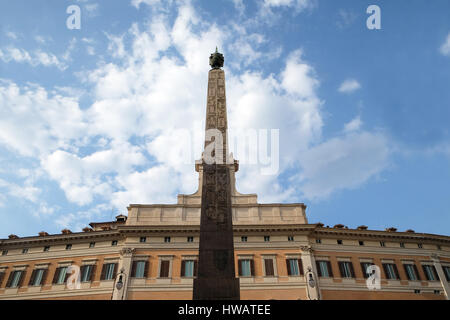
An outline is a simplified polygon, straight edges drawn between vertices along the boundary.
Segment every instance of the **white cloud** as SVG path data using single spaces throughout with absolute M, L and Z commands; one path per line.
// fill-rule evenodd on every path
M 69 148 L 84 137 L 86 126 L 82 112 L 76 99 L 55 94 L 49 94 L 44 88 L 34 85 L 26 86 L 20 89 L 17 84 L 7 81 L 0 81 L 0 142 L 24 156 L 31 157 L 39 157 L 57 148 Z
M 67 69 L 67 65 L 58 59 L 54 54 L 50 53 L 43 52 L 42 50 L 37 50 L 33 53 L 30 54 L 29 52 L 23 49 L 13 47 L 9 47 L 2 50 L 0 48 L 0 59 L 7 63 L 13 61 L 19 63 L 27 63 L 34 67 L 41 65 L 47 67 L 54 66 L 63 71 L 63 70 Z
M 0 178 L 0 187 L 7 190 L 1 193 L 21 199 L 25 199 L 32 202 L 38 202 L 38 197 L 41 192 L 41 189 L 34 186 L 29 181 L 25 181 L 24 185 L 20 185 L 15 183 L 11 183 Z
M 440 50 L 441 54 L 446 56 L 450 56 L 450 34 L 449 32 L 446 39 L 440 48 Z
M 245 5 L 243 1 L 244 0 L 232 0 L 234 5 L 236 9 L 239 13 L 241 15 L 243 15 L 245 10 Z
M 345 124 L 344 128 L 344 132 L 347 132 L 358 131 L 362 125 L 363 124 L 359 116 L 350 121 L 349 123 Z
M 90 204 L 94 199 L 95 196 L 99 196 L 109 201 L 114 188 L 114 175 L 125 175 L 132 171 L 135 166 L 144 164 L 146 160 L 139 148 L 128 144 L 121 144 L 119 145 L 112 145 L 110 149 L 96 152 L 88 156 L 81 158 L 74 154 L 68 152 L 57 150 L 42 161 L 42 165 L 52 179 L 56 180 L 64 191 L 69 201 L 82 205 Z
M 268 41 L 264 36 L 232 23 L 220 27 L 203 19 L 190 4 L 181 4 L 174 23 L 169 22 L 168 14 L 159 11 L 146 25 L 133 24 L 126 33 L 119 35 L 107 35 L 109 58 L 94 69 L 83 72 L 80 76 L 89 89 L 92 104 L 81 109 L 78 102 L 84 92 L 74 88 L 56 88 L 52 93 L 39 86 L 31 85 L 21 87 L 11 82 L 0 82 L 0 143 L 22 155 L 38 160 L 45 173 L 60 186 L 69 202 L 89 207 L 78 216 L 77 212 L 65 215 L 56 221 L 62 226 L 79 225 L 81 217 L 90 219 L 113 207 L 123 210 L 130 203 L 175 202 L 177 192 L 192 193 L 197 187 L 198 177 L 194 170 L 194 164 L 179 159 L 179 154 L 188 144 L 180 132 L 202 133 L 204 126 L 205 99 L 207 87 L 208 55 L 217 46 L 223 49 L 227 62 L 246 52 L 253 55 L 255 60 L 245 61 L 242 65 L 271 58 L 259 48 Z M 288 201 L 300 197 L 299 185 L 305 195 L 316 198 L 317 188 L 326 183 L 326 177 L 314 170 L 314 165 L 327 166 L 321 159 L 313 161 L 327 150 L 343 145 L 344 152 L 340 158 L 330 162 L 331 166 L 342 166 L 359 154 L 363 139 L 371 142 L 375 149 L 382 149 L 383 136 L 359 131 L 362 123 L 347 124 L 344 137 L 332 139 L 321 143 L 322 119 L 321 110 L 323 103 L 317 92 L 320 82 L 314 69 L 303 56 L 301 50 L 296 50 L 284 58 L 282 72 L 265 75 L 257 71 L 240 73 L 226 66 L 229 132 L 247 128 L 280 130 L 280 175 L 289 171 L 295 176 L 300 176 L 299 165 L 305 171 L 301 181 L 291 180 L 287 183 L 281 182 L 277 175 L 261 175 L 259 165 L 241 165 L 237 183 L 241 192 L 258 193 L 262 202 Z M 380 171 L 379 161 L 368 161 L 362 181 Z M 340 185 L 331 176 L 331 183 L 325 193 L 355 185 L 344 179 Z M 155 5 L 158 1 L 133 0 L 132 4 L 139 9 L 140 4 Z M 73 38 L 63 60 L 68 61 L 77 41 Z M 40 211 L 51 214 L 59 210 L 45 203 Z M 193 139 L 200 142 L 189 150 L 198 154 L 202 148 L 201 139 Z M 302 2 L 288 1 L 283 6 L 293 6 Z M 248 47 L 238 45 L 248 40 L 254 45 Z M 18 56 L 27 60 L 27 55 L 19 49 Z M 51 58 L 42 56 L 42 61 L 52 62 Z M 358 180 L 353 173 L 348 180 Z M 86 45 L 91 43 L 89 39 L 82 40 Z M 281 49 L 275 52 L 274 57 L 281 54 Z
M 348 189 L 353 189 L 358 187 L 387 168 L 389 164 L 389 144 L 385 136 L 380 133 L 361 132 L 359 133 L 349 133 L 342 137 L 333 138 L 310 149 L 301 156 L 300 160 L 302 171 L 298 178 L 301 180 L 301 190 L 305 198 L 312 200 L 319 200 L 329 197 L 331 193 L 341 190 Z
M 264 6 L 269 7 L 293 7 L 297 9 L 298 10 L 302 10 L 307 8 L 313 5 L 313 1 L 311 0 L 264 0 Z
M 5 33 L 7 37 L 13 40 L 17 40 L 19 37 L 17 33 L 10 31 L 9 31 Z
M 353 79 L 347 79 L 341 84 L 338 90 L 339 92 L 344 93 L 351 93 L 361 88 L 361 86 L 359 82 L 357 80 Z

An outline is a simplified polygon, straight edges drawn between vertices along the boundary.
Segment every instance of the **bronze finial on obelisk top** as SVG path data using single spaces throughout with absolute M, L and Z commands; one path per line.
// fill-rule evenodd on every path
M 224 63 L 224 58 L 223 54 L 219 53 L 216 45 L 216 51 L 210 55 L 209 62 L 209 63 L 213 70 L 214 69 L 219 69 L 223 67 Z
M 224 63 L 224 57 L 216 48 L 216 52 L 210 55 L 209 61 L 211 69 L 208 74 L 208 89 L 207 96 L 205 148 L 200 166 L 203 173 L 202 179 L 199 253 L 197 277 L 194 281 L 193 300 L 240 300 L 240 290 L 239 281 L 235 273 L 234 246 L 233 240 L 231 175 L 234 174 L 234 167 L 236 162 L 230 164 L 225 161 L 229 158 L 227 144 L 227 119 L 225 85 L 225 72 L 220 69 Z M 206 154 L 211 150 L 210 146 L 214 146 L 214 156 L 209 158 Z M 213 139 L 208 138 L 208 132 L 214 132 L 217 136 Z M 212 163 L 207 159 L 213 159 Z

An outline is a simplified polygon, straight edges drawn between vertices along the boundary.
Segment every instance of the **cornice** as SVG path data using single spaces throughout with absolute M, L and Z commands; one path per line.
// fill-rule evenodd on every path
M 402 239 L 426 241 L 430 241 L 446 243 L 450 243 L 450 236 L 421 233 L 397 232 L 380 231 L 372 230 L 341 229 L 334 228 L 330 228 L 316 227 L 313 234 L 318 235 L 327 235 L 334 236 L 336 235 L 356 238 L 354 237 L 363 238 L 390 239 L 394 239 L 398 240 Z
M 107 231 L 99 231 L 83 232 L 68 234 L 60 234 L 44 236 L 39 236 L 27 237 L 15 239 L 8 239 L 0 240 L 0 247 L 9 246 L 18 246 L 31 244 L 35 245 L 40 243 L 40 245 L 58 242 L 71 242 L 75 240 L 83 240 L 103 238 L 108 238 L 120 236 L 120 233 L 116 230 L 109 230 Z
M 308 207 L 303 203 L 288 203 L 290 204 L 282 203 L 263 203 L 265 204 L 259 203 L 233 203 L 232 208 L 256 207 L 302 207 L 304 210 Z M 126 208 L 129 210 L 133 208 L 201 208 L 201 203 L 192 204 L 188 204 L 182 203 L 184 204 L 131 204 Z

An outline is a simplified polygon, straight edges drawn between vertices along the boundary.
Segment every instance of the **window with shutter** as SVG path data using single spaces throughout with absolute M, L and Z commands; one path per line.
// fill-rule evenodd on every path
M 46 269 L 37 269 L 33 271 L 34 275 L 32 273 L 32 276 L 30 280 L 31 285 L 34 286 L 42 286 L 45 272 L 46 272 Z
M 22 277 L 24 272 L 23 271 L 19 271 L 15 270 L 17 271 L 12 271 L 8 280 L 7 287 L 8 288 L 17 288 L 21 286 L 22 282 L 24 277 Z
M 92 280 L 92 275 L 94 267 L 94 265 L 86 265 L 82 266 L 80 271 L 81 275 L 81 282 L 91 282 Z
M 92 267 L 90 275 L 89 281 L 92 281 L 90 282 L 94 281 L 95 274 L 97 269 L 97 265 L 95 264 L 93 265 L 92 266 Z
M 131 276 L 132 277 L 136 277 L 137 262 L 139 261 L 135 261 L 132 263 Z
M 290 276 L 294 275 L 293 274 L 291 267 L 291 265 L 290 260 L 292 259 L 286 259 L 286 262 L 287 274 Z
M 411 281 L 417 281 L 418 279 L 417 274 L 414 268 L 414 265 L 410 264 L 404 264 L 404 269 L 407 276 L 407 279 Z
M 44 269 L 42 276 L 41 285 L 43 286 L 47 283 L 48 273 L 48 269 Z
M 239 261 L 239 275 L 244 277 L 246 276 L 248 277 L 253 275 L 253 260 L 246 259 L 242 259 L 240 260 Z
M 329 277 L 333 277 L 333 272 L 330 261 L 326 261 L 327 269 L 328 269 Z
M 273 259 L 264 259 L 265 273 L 266 276 L 274 276 L 274 270 Z
M 11 286 L 11 285 L 14 275 L 15 272 L 13 271 L 11 271 L 9 275 L 8 280 L 6 286 L 6 288 L 10 288 Z
M 396 272 L 396 268 L 395 264 L 389 263 L 383 263 L 383 268 L 385 273 L 386 279 L 391 280 L 397 280 L 398 278 L 398 273 Z
M 319 277 L 333 277 L 331 269 L 331 265 L 329 261 L 316 261 L 317 268 Z
M 430 265 L 423 265 L 423 270 L 428 281 L 437 281 L 437 275 L 434 266 Z
M 395 275 L 395 279 L 402 280 L 400 277 L 400 275 L 398 271 L 397 266 L 396 264 L 392 264 L 394 273 Z
M 443 266 L 443 270 L 445 277 L 447 281 L 450 281 L 450 267 L 446 266 Z M 0 282 L 0 287 L 1 285 L 1 280 Z
M 421 281 L 419 280 L 421 280 L 421 276 L 415 263 L 413 266 L 415 274 L 416 274 L 417 278 L 417 280 Z
M 354 276 L 354 272 L 353 267 L 351 262 L 345 261 L 340 261 L 339 263 L 339 267 L 340 273 L 342 278 L 353 278 Z
M 57 268 L 56 268 L 52 282 L 52 284 L 56 284 L 58 280 L 60 271 L 61 271 L 61 268 L 59 267 Z
M 196 259 L 194 262 L 194 277 L 197 277 L 198 271 L 198 262 Z
M 297 259 L 297 263 L 299 267 L 299 271 L 300 275 L 304 275 L 304 271 L 302 261 L 301 259 Z
M 296 276 L 303 275 L 303 270 L 302 266 L 301 259 L 287 259 L 286 262 L 288 273 L 288 275 L 292 276 Z
M 145 261 L 144 276 L 144 278 L 147 278 L 148 276 L 148 272 L 150 263 L 149 261 Z
M 34 280 L 36 275 L 36 271 L 38 270 L 33 270 L 31 276 L 29 280 L 28 286 L 34 286 Z
M 107 263 L 103 265 L 101 276 L 101 280 L 114 280 L 117 272 L 117 263 Z
M 168 278 L 169 276 L 170 261 L 168 260 L 162 260 L 160 266 L 160 278 Z
M 193 260 L 184 260 L 184 268 L 183 273 L 182 273 L 184 277 L 193 277 L 194 275 L 194 269 L 195 261 Z
M 144 278 L 145 274 L 145 269 L 146 261 L 135 261 L 134 266 L 135 268 L 134 273 L 134 277 L 139 278 Z
M 254 276 L 255 272 L 254 271 L 254 261 L 252 260 L 250 260 L 250 275 L 253 276 Z
M 362 273 L 364 278 L 368 278 L 373 272 L 370 273 L 370 274 L 367 272 L 369 267 L 372 265 L 374 265 L 374 263 L 366 262 L 361 262 L 361 267 Z
M 2 288 L 3 281 L 5 276 L 5 272 L 0 272 L 0 288 Z

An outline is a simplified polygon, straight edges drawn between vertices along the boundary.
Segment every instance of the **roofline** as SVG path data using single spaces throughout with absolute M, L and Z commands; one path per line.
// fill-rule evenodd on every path
M 247 225 L 243 225 L 237 224 L 233 225 L 233 230 L 237 232 L 268 231 L 276 232 L 291 231 L 307 231 L 310 236 L 316 235 L 319 236 L 334 236 L 339 235 L 353 237 L 357 236 L 366 238 L 389 239 L 397 240 L 406 239 L 419 241 L 435 241 L 445 243 L 450 243 L 450 236 L 425 233 L 399 232 L 393 232 L 377 230 L 366 230 L 350 229 L 328 228 L 324 227 L 319 223 L 315 224 L 281 224 L 263 225 L 259 224 Z M 200 225 L 118 225 L 117 229 L 74 233 L 68 234 L 57 234 L 45 236 L 38 236 L 26 237 L 15 239 L 0 239 L 0 246 L 15 246 L 23 244 L 44 243 L 85 239 L 96 238 L 101 238 L 117 236 L 121 236 L 127 233 L 150 232 L 158 233 L 167 232 L 174 232 L 178 233 L 187 232 L 200 232 Z

